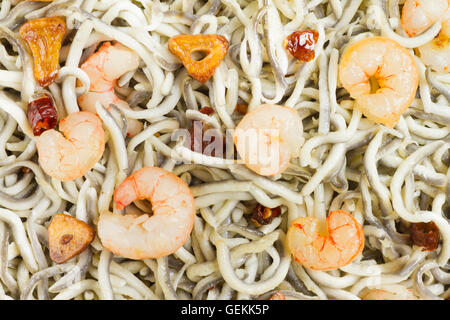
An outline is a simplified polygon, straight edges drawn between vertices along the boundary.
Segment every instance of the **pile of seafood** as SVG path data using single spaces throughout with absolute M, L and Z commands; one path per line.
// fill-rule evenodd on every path
M 270 300 L 441 300 L 450 299 L 450 41 L 450 1 L 444 0 L 75 0 L 40 1 L 0 0 L 0 299 L 5 300 L 129 300 L 155 299 Z

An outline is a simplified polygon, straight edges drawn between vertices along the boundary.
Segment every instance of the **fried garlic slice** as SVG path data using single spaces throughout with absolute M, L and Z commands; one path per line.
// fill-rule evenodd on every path
M 41 87 L 45 87 L 51 84 L 56 79 L 59 68 L 59 58 L 62 40 L 66 30 L 65 20 L 61 17 L 48 17 L 31 20 L 22 25 L 19 31 L 21 37 L 28 45 L 34 60 L 34 77 Z
M 59 264 L 66 262 L 84 251 L 93 240 L 95 233 L 94 229 L 86 223 L 71 216 L 66 214 L 56 214 L 53 218 L 48 228 L 49 244 L 50 258 L 55 262 Z
M 225 37 L 218 35 L 206 35 L 198 34 L 196 35 L 180 35 L 170 38 L 168 45 L 170 51 L 180 59 L 189 74 L 198 81 L 205 83 L 213 74 L 227 53 L 229 44 Z M 202 53 L 206 55 L 202 60 L 196 60 L 194 57 L 195 53 Z

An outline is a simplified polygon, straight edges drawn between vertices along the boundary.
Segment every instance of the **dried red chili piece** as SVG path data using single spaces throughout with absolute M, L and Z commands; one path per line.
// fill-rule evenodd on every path
M 433 221 L 426 223 L 412 223 L 410 227 L 410 234 L 413 244 L 419 246 L 424 247 L 423 251 L 433 251 L 438 247 L 439 243 L 439 230 Z
M 306 62 L 311 61 L 315 56 L 315 49 L 318 38 L 318 32 L 314 30 L 308 29 L 301 31 L 296 31 L 290 34 L 287 38 L 285 44 L 287 50 L 295 57 L 299 60 Z
M 214 109 L 208 106 L 206 106 L 202 107 L 199 111 L 201 113 L 208 115 L 212 115 L 214 113 Z
M 30 49 L 34 59 L 34 77 L 41 87 L 45 87 L 51 84 L 56 79 L 59 68 L 59 58 L 62 41 L 62 39 L 66 31 L 66 27 L 65 20 L 60 17 L 50 17 L 46 18 L 34 19 L 27 22 L 21 26 L 19 32 L 22 39 L 26 41 Z
M 189 35 L 185 34 L 172 37 L 168 43 L 169 50 L 180 59 L 189 74 L 196 80 L 204 83 L 211 77 L 225 56 L 228 50 L 228 41 L 225 37 L 218 35 L 204 35 L 200 34 L 194 35 Z M 201 60 L 195 60 L 192 55 L 197 52 L 203 53 L 207 55 Z
M 248 111 L 248 105 L 238 103 L 236 106 L 236 109 L 240 114 L 245 115 Z
M 281 212 L 281 207 L 279 206 L 271 209 L 260 204 L 257 204 L 259 205 L 255 208 L 251 217 L 251 220 L 255 226 L 259 227 L 263 225 L 266 225 L 272 222 L 273 218 L 280 216 Z
M 206 150 L 207 147 L 212 144 L 215 144 L 216 137 L 222 136 L 222 145 L 220 145 L 222 154 L 223 154 L 223 147 L 226 143 L 225 138 L 217 131 L 213 131 L 217 129 L 213 129 L 211 127 L 212 132 L 208 132 L 209 134 L 214 133 L 207 138 L 206 139 L 205 133 L 206 129 L 201 121 L 192 121 L 189 131 L 191 141 L 190 145 L 190 149 L 195 152 L 198 152 L 204 154 L 208 156 L 220 156 L 216 152 L 216 148 L 209 148 L 212 150 Z M 209 152 L 205 154 L 205 150 Z
M 41 135 L 44 131 L 55 128 L 57 124 L 57 112 L 52 98 L 49 93 L 37 94 L 32 101 L 28 104 L 27 117 L 32 129 L 35 136 Z
M 205 145 L 204 146 L 203 135 L 203 126 L 201 121 L 192 121 L 191 124 L 189 131 L 191 141 L 190 148 L 192 151 L 199 152 L 203 152 Z

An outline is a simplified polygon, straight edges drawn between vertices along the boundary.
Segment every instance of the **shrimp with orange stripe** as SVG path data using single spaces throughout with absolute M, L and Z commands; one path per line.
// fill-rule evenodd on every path
M 63 181 L 67 181 L 76 179 L 86 174 L 101 158 L 105 149 L 105 134 L 100 117 L 90 112 L 82 111 L 70 114 L 59 122 L 59 128 L 60 132 L 54 129 L 44 131 L 40 136 L 36 137 L 36 144 L 41 168 L 49 175 L 54 178 Z
M 398 43 L 388 38 L 380 37 L 373 37 L 357 41 L 347 48 L 341 58 L 339 65 L 339 79 L 343 86 L 355 100 L 355 107 L 365 115 L 368 119 L 392 128 L 399 121 L 400 117 L 408 108 L 414 99 L 419 83 L 419 73 L 412 54 Z
M 404 5 L 402 11 L 401 23 L 404 30 L 409 36 L 415 36 L 421 34 L 436 22 L 441 21 L 442 23 L 440 32 L 434 39 L 418 48 L 421 59 L 424 63 L 435 71 L 442 72 L 448 72 L 450 65 L 450 46 L 449 42 L 450 32 L 450 1 L 446 0 L 407 0 Z
M 100 214 L 98 224 L 98 235 L 104 247 L 110 251 L 120 256 L 132 259 L 146 259 L 163 257 L 172 254 L 186 242 L 193 228 L 195 213 L 194 199 L 188 186 L 184 181 L 167 170 L 157 167 L 145 167 L 132 174 L 122 182 L 114 192 L 114 201 L 119 211 L 136 200 L 149 200 L 152 205 L 153 215 L 144 214 L 140 215 L 132 214 L 121 215 L 107 211 Z
M 352 215 L 345 211 L 341 210 L 336 210 L 331 212 L 324 222 L 315 217 L 300 217 L 292 221 L 287 234 L 287 244 L 296 261 L 307 268 L 315 270 L 334 270 L 345 266 L 352 262 L 362 251 L 364 247 L 364 234 L 361 225 Z
M 111 104 L 115 105 L 120 108 L 130 109 L 129 103 L 119 98 L 115 92 L 115 87 L 119 78 L 126 73 L 138 68 L 140 58 L 136 53 L 119 43 L 112 44 L 106 41 L 98 50 L 98 51 L 89 57 L 80 67 L 89 76 L 90 82 L 90 86 L 89 90 L 78 98 L 78 102 L 80 109 L 96 113 L 96 102 L 99 101 L 108 111 Z M 141 131 L 143 127 L 142 123 L 135 119 L 127 119 L 127 136 L 132 137 Z

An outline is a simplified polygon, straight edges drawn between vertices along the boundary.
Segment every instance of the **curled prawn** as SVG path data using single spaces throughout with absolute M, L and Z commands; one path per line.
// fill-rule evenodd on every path
M 348 47 L 342 56 L 339 66 L 339 79 L 342 85 L 356 101 L 355 106 L 360 111 L 369 119 L 375 122 L 383 124 L 391 128 L 395 126 L 403 112 L 405 112 L 414 99 L 419 84 L 419 73 L 413 57 L 406 49 L 393 40 L 382 37 L 373 37 L 360 40 Z
M 418 35 L 424 31 L 434 23 L 438 21 L 442 21 L 440 33 L 432 40 L 418 48 L 422 62 L 432 69 L 439 72 L 448 72 L 450 67 L 450 45 L 449 41 L 450 33 L 450 5 L 448 0 L 407 0 L 402 11 L 402 26 L 406 33 L 411 36 Z
M 77 179 L 87 173 L 101 158 L 105 148 L 105 135 L 100 118 L 91 112 L 82 111 L 70 114 L 59 122 L 59 129 L 62 133 L 52 129 L 43 132 L 40 136 L 36 137 L 36 143 L 40 166 L 47 174 L 56 179 L 64 181 Z
M 193 228 L 195 213 L 194 199 L 188 185 L 182 180 L 170 172 L 158 167 L 145 167 L 136 171 L 124 180 L 114 192 L 114 199 L 117 209 L 122 209 L 133 201 L 146 199 L 151 202 L 153 215 L 144 214 L 140 215 L 132 214 L 121 215 L 109 212 L 101 213 L 98 223 L 98 235 L 104 247 L 110 251 L 120 256 L 132 259 L 145 259 L 163 257 L 171 254 L 180 248 L 186 242 Z
M 407 0 L 404 4 L 402 11 L 401 24 L 404 31 L 411 37 L 416 36 L 424 32 L 436 22 L 443 19 L 449 7 L 449 0 Z
M 299 157 L 300 149 L 304 142 L 302 121 L 295 109 L 278 105 L 265 104 L 255 108 L 244 116 L 236 128 L 234 138 L 235 144 L 238 152 L 244 161 L 247 167 L 261 175 L 271 176 L 281 173 L 287 168 L 292 157 Z
M 362 300 L 417 300 L 417 297 L 412 293 L 410 289 L 408 289 L 401 285 L 390 285 L 385 288 L 379 289 L 370 289 L 364 292 L 361 296 Z
M 136 53 L 119 43 L 112 45 L 108 42 L 104 42 L 98 51 L 91 55 L 80 67 L 89 76 L 90 82 L 90 86 L 89 90 L 78 98 L 80 109 L 96 113 L 96 102 L 98 101 L 109 110 L 109 107 L 112 103 L 120 108 L 130 109 L 128 103 L 120 99 L 116 94 L 114 89 L 119 78 L 124 74 L 138 68 L 140 58 Z M 143 127 L 142 123 L 135 119 L 127 119 L 127 136 L 133 136 L 140 132 Z
M 448 19 L 443 22 L 441 30 L 438 36 L 429 42 L 422 46 L 418 48 L 422 62 L 429 67 L 434 70 L 440 72 L 449 72 L 450 68 L 450 19 Z
M 358 221 L 351 215 L 345 211 L 341 210 L 331 211 L 326 220 L 326 229 L 321 227 L 321 221 L 314 217 L 301 217 L 293 220 L 286 236 L 288 246 L 296 261 L 308 268 L 316 270 L 333 270 L 344 266 L 352 262 L 362 251 L 364 247 L 364 236 L 362 228 Z

